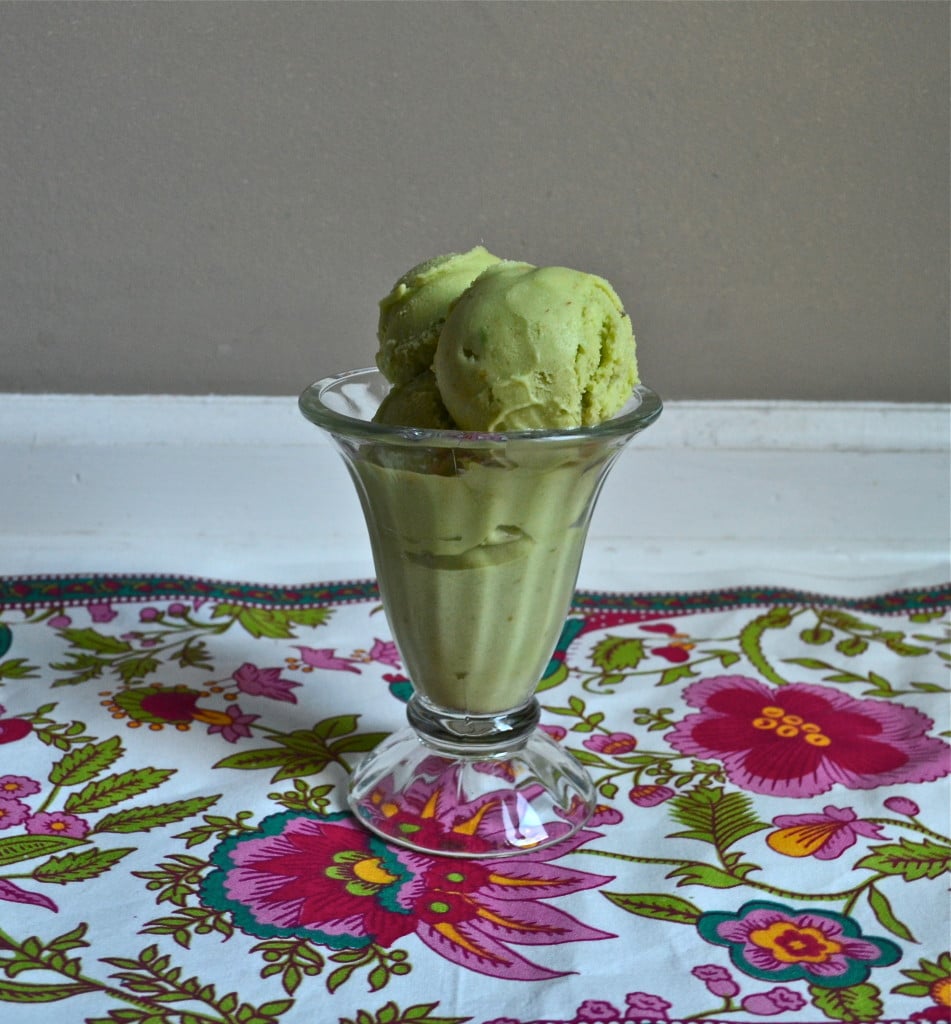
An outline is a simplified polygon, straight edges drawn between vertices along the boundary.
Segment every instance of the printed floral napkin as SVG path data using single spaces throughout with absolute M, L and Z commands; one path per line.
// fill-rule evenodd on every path
M 359 826 L 345 807 L 346 778 L 359 758 L 403 722 L 409 687 L 372 583 L 357 581 L 291 588 L 163 576 L 0 578 L 0 1001 L 3 1020 L 154 1024 L 577 1024 L 692 1021 L 951 1021 L 949 903 L 948 586 L 849 599 L 771 588 L 676 594 L 580 593 L 539 689 L 543 727 L 588 766 L 601 803 L 583 832 L 552 847 L 492 861 L 432 857 L 388 845 Z M 432 826 L 449 831 L 482 826 L 459 818 L 449 802 L 429 801 Z

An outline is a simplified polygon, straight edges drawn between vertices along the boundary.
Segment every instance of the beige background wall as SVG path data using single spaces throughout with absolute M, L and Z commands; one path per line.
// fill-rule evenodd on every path
M 284 3 L 1 3 L 0 8 L 0 391 L 294 393 L 314 377 L 372 360 L 377 300 L 412 262 L 481 241 L 502 256 L 590 269 L 611 278 L 633 315 L 645 378 L 670 398 L 772 398 L 946 401 L 949 397 L 949 6 L 946 2 Z

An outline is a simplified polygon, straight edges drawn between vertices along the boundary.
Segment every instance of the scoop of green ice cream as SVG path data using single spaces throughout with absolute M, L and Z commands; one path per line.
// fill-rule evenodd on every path
M 525 263 L 500 262 L 485 270 L 454 304 L 441 330 L 433 366 L 439 391 L 452 419 L 465 431 L 497 431 L 570 428 L 595 424 L 613 416 L 625 404 L 639 378 L 631 322 L 611 284 L 598 276 L 562 267 L 536 268 Z
M 431 370 L 427 370 L 407 383 L 394 385 L 380 404 L 373 418 L 374 422 L 390 425 L 424 429 L 452 430 L 457 428 L 442 401 L 436 383 L 435 377 Z
M 500 261 L 483 247 L 478 246 L 466 252 L 437 256 L 414 267 L 401 277 L 379 305 L 377 366 L 387 379 L 396 384 L 406 384 L 431 367 L 441 329 L 451 304 L 483 270 Z

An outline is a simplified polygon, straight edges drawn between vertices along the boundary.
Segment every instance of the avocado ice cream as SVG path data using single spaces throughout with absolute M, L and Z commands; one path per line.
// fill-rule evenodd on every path
M 373 417 L 376 423 L 428 430 L 470 432 L 408 439 L 393 436 L 361 450 L 350 462 L 367 521 L 384 608 L 417 695 L 438 708 L 468 715 L 493 715 L 528 702 L 553 652 L 572 597 L 595 495 L 621 444 L 566 438 L 474 438 L 470 435 L 592 426 L 616 414 L 630 398 L 637 378 L 633 331 L 616 293 L 603 278 L 571 269 L 502 261 L 479 248 L 421 263 L 402 278 L 380 305 L 378 368 L 393 385 Z
M 500 262 L 487 269 L 452 306 L 441 332 L 434 359 L 434 370 L 441 397 L 453 420 L 464 430 L 497 432 L 591 426 L 611 417 L 624 405 L 638 379 L 634 337 L 630 320 L 612 286 L 599 276 L 561 267 L 534 267 L 524 263 Z
M 431 370 L 426 370 L 406 383 L 394 385 L 384 398 L 374 416 L 374 421 L 394 426 L 399 426 L 422 429 L 455 430 L 456 425 L 443 404 L 436 382 L 435 376 Z
M 388 294 L 379 303 L 377 367 L 392 384 L 405 384 L 431 367 L 442 326 L 452 302 L 486 269 L 499 261 L 481 245 L 464 252 L 441 255 L 420 263 L 401 276 Z

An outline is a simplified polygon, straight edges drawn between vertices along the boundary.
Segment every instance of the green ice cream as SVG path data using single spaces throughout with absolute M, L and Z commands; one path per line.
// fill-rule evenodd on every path
M 436 706 L 469 715 L 493 714 L 520 706 L 530 699 L 552 655 L 570 605 L 595 494 L 616 450 L 611 445 L 569 443 L 540 447 L 529 442 L 514 441 L 482 450 L 422 446 L 411 451 L 386 445 L 355 460 L 352 467 L 364 508 L 384 608 L 407 671 L 417 693 Z
M 405 384 L 394 385 L 383 400 L 374 416 L 374 421 L 388 425 L 424 429 L 454 430 L 456 425 L 446 410 L 437 387 L 435 377 L 431 370 L 427 370 Z
M 388 380 L 395 384 L 405 384 L 431 367 L 442 327 L 450 306 L 478 275 L 499 260 L 482 247 L 478 246 L 468 251 L 438 256 L 415 266 L 400 278 L 379 305 L 377 366 Z
M 571 600 L 593 500 L 619 445 L 583 438 L 485 440 L 456 438 L 371 444 L 350 455 L 368 526 L 384 606 L 416 692 L 438 707 L 471 715 L 493 714 L 528 702 L 550 658 Z M 589 426 L 615 415 L 630 397 L 638 376 L 631 325 L 612 287 L 599 277 L 571 270 L 500 261 L 480 248 L 461 255 L 439 257 L 411 270 L 381 303 L 379 369 L 394 384 L 373 419 L 389 425 L 482 433 Z
M 441 331 L 433 365 L 441 397 L 453 420 L 464 430 L 497 432 L 591 426 L 613 416 L 625 403 L 638 379 L 632 324 L 611 284 L 598 276 L 562 267 L 536 268 L 524 263 L 500 262 L 484 271 L 453 305 Z

